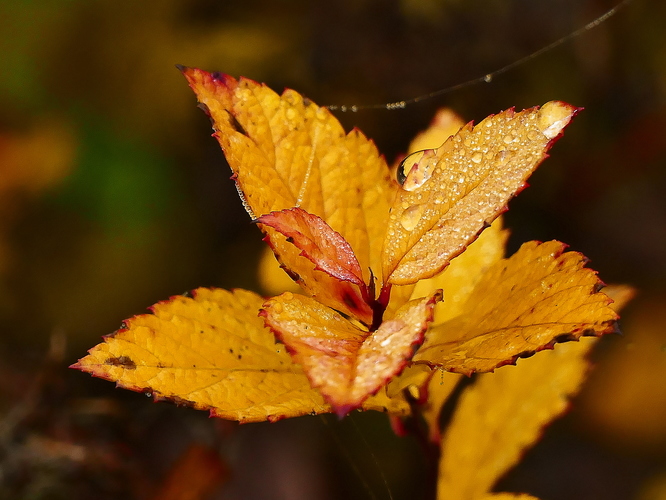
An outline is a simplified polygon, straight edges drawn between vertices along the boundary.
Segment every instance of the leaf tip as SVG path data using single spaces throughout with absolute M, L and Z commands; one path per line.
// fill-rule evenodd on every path
M 571 120 L 582 108 L 575 107 L 562 101 L 549 101 L 540 108 L 537 114 L 537 126 L 548 139 L 554 139 L 560 135 L 565 127 L 569 124 Z
M 81 364 L 81 360 L 78 360 L 78 361 L 68 366 L 68 369 L 74 369 L 78 370 L 83 371 L 83 365 Z
M 218 72 L 214 72 L 210 73 L 201 69 L 189 67 L 181 65 L 175 65 L 185 77 L 190 85 L 195 91 L 198 94 L 197 88 L 209 86 L 217 87 L 221 86 L 229 89 L 234 88 L 238 84 L 237 80 L 230 75 Z
M 340 420 L 344 418 L 346 416 L 353 410 L 359 407 L 359 405 L 346 404 L 346 405 L 337 406 L 333 405 L 331 405 L 334 409 L 335 413 Z

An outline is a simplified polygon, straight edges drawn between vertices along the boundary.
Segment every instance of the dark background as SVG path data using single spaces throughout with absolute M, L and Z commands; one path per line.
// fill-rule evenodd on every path
M 175 63 L 249 77 L 277 89 L 292 87 L 320 104 L 375 104 L 410 98 L 476 78 L 508 65 L 582 26 L 613 6 L 608 0 L 467 0 L 218 1 L 20 0 L 0 4 L 0 498 L 52 499 L 183 498 L 250 499 L 371 498 L 421 498 L 424 477 L 419 448 L 408 438 L 394 438 L 383 414 L 357 414 L 343 422 L 319 417 L 243 426 L 207 418 L 203 412 L 150 403 L 144 396 L 114 389 L 114 385 L 66 368 L 107 334 L 154 302 L 202 286 L 258 288 L 256 269 L 261 236 L 242 210 L 217 143 L 210 137 L 210 126 Z M 585 108 L 506 215 L 512 253 L 522 241 L 559 239 L 588 256 L 604 281 L 635 285 L 640 294 L 623 316 L 623 336 L 605 338 L 594 355 L 599 364 L 571 413 L 548 429 L 543 440 L 500 485 L 508 491 L 526 491 L 546 499 L 666 499 L 666 201 L 666 36 L 666 4 L 655 0 L 635 0 L 606 23 L 493 79 L 395 111 L 375 110 L 338 114 L 346 128 L 360 127 L 392 162 L 418 130 L 425 128 L 438 107 L 447 106 L 474 121 L 511 106 L 521 109 L 559 98 Z

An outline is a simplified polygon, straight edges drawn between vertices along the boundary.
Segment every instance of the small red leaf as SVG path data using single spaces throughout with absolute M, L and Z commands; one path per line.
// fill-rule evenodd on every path
M 359 285 L 364 285 L 362 270 L 351 246 L 339 233 L 335 231 L 321 218 L 298 207 L 268 213 L 258 218 L 257 222 L 272 227 L 287 237 L 289 241 L 302 250 L 301 255 L 307 258 L 316 265 L 316 269 L 324 272 L 337 279 L 350 282 Z
M 342 235 L 331 228 L 323 219 L 300 208 L 296 207 L 269 213 L 258 218 L 257 222 L 270 227 L 285 237 L 286 241 L 301 251 L 300 255 L 315 265 L 312 279 L 304 287 L 322 302 L 357 319 L 367 325 L 371 324 L 373 319 L 373 310 L 370 304 L 374 298 L 363 278 L 362 270 L 352 248 Z M 271 247 L 279 260 L 284 249 L 284 240 L 278 241 L 276 233 L 267 230 L 267 238 Z M 288 271 L 299 273 L 288 267 Z
M 401 372 L 413 354 L 413 347 L 422 343 L 424 333 L 431 321 L 435 303 L 441 299 L 441 290 L 431 296 L 411 301 L 398 310 L 394 317 L 383 322 L 375 332 L 365 331 L 335 311 L 308 297 L 286 293 L 266 301 L 260 314 L 265 318 L 266 324 L 285 345 L 296 363 L 302 366 L 312 384 L 341 417 L 358 407 L 371 395 L 375 393 L 394 376 Z

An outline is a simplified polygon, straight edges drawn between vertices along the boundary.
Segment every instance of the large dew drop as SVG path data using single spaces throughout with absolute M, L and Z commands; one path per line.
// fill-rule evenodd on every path
M 432 159 L 435 155 L 434 149 L 427 150 L 417 151 L 409 155 L 400 163 L 397 173 L 397 181 L 401 184 L 403 189 L 407 191 L 414 191 L 420 187 L 431 177 L 436 163 Z
M 537 126 L 548 139 L 552 139 L 559 135 L 564 128 L 568 125 L 577 109 L 561 101 L 550 101 L 543 105 L 538 112 L 537 119 Z
M 400 218 L 400 222 L 404 229 L 408 231 L 411 231 L 415 229 L 427 207 L 425 204 L 417 204 L 411 206 L 404 211 Z

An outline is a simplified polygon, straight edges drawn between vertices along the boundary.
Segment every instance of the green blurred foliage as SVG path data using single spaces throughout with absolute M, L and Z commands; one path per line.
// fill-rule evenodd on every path
M 261 248 L 260 235 L 242 209 L 208 122 L 174 65 L 181 64 L 250 77 L 278 89 L 291 86 L 321 104 L 375 104 L 405 99 L 476 78 L 507 65 L 583 25 L 613 5 L 611 0 L 508 1 L 394 0 L 285 1 L 159 0 L 148 2 L 101 0 L 23 0 L 0 2 L 0 360 L 0 458 L 3 468 L 0 498 L 148 498 L 163 484 L 171 464 L 193 440 L 219 448 L 237 476 L 216 498 L 369 498 L 362 481 L 350 479 L 357 460 L 375 497 L 387 496 L 381 477 L 365 468 L 374 455 L 390 480 L 394 498 L 407 498 L 418 489 L 421 454 L 415 444 L 392 436 L 382 415 L 356 415 L 370 443 L 363 442 L 354 427 L 311 419 L 238 429 L 188 410 L 148 404 L 138 395 L 114 392 L 111 386 L 64 368 L 127 317 L 164 298 L 200 286 L 257 288 L 256 265 Z M 374 139 L 390 161 L 430 119 L 438 107 L 450 106 L 463 116 L 476 120 L 510 106 L 524 108 L 558 98 L 586 108 L 508 212 L 512 251 L 522 240 L 559 239 L 588 255 L 604 280 L 634 284 L 645 298 L 662 289 L 666 274 L 666 118 L 666 38 L 663 34 L 666 4 L 652 0 L 635 0 L 611 20 L 576 39 L 498 77 L 400 110 L 339 114 L 346 128 L 357 126 Z M 512 490 L 526 490 L 546 498 L 635 498 L 666 471 L 666 455 L 647 445 L 619 449 L 589 413 L 574 413 L 546 434 L 546 439 L 508 479 Z M 664 325 L 651 332 L 666 345 Z M 251 465 L 259 461 L 266 465 L 260 474 Z

